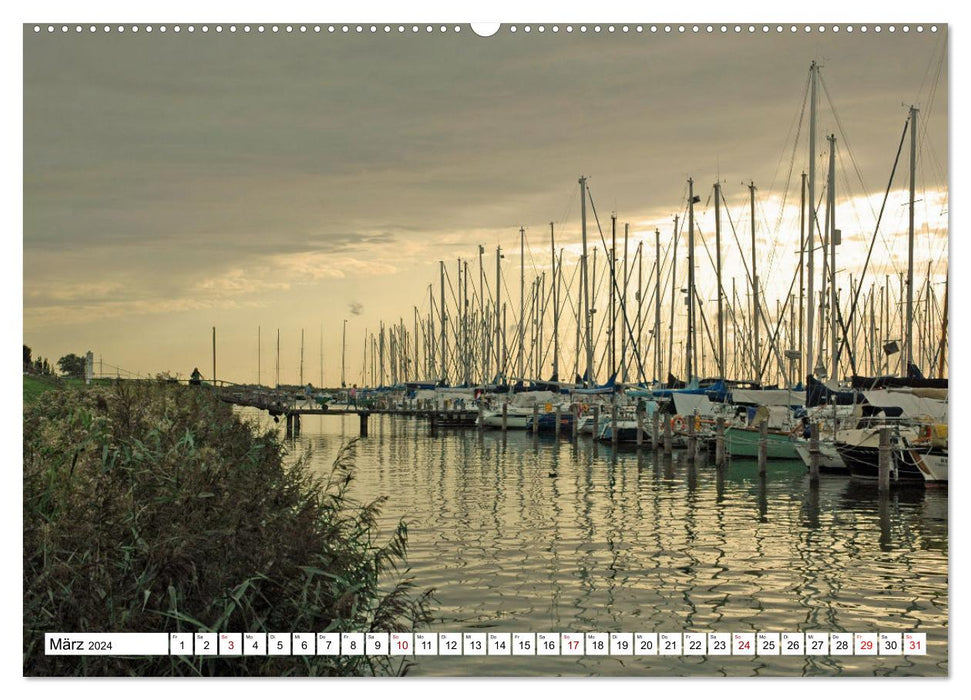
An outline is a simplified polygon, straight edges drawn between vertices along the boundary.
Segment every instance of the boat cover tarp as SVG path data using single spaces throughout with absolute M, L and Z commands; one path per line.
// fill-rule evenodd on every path
M 530 391 L 517 394 L 515 394 L 510 402 L 510 405 L 520 407 L 531 407 L 535 405 L 541 406 L 547 403 L 559 403 L 563 400 L 558 392 L 546 391 Z
M 929 388 L 948 389 L 948 379 L 918 378 L 910 378 L 887 376 L 870 377 L 854 375 L 851 379 L 851 383 L 854 389 L 861 389 L 865 390 L 872 389 L 908 388 Z
M 866 401 L 873 406 L 883 407 L 897 407 L 901 409 L 903 416 L 910 418 L 923 418 L 928 417 L 939 423 L 947 423 L 947 401 L 918 396 L 909 391 L 892 390 L 863 391 Z
M 771 406 L 796 406 L 801 407 L 805 405 L 803 395 L 794 391 L 782 390 L 764 390 L 736 389 L 731 392 L 731 401 L 736 404 L 747 404 Z
M 807 385 L 807 392 L 806 407 L 813 407 L 824 403 L 829 404 L 835 403 L 838 405 L 850 405 L 856 402 L 857 395 L 855 391 L 845 391 L 841 390 L 836 386 L 829 386 L 809 375 Z
M 701 416 L 712 416 L 719 405 L 710 401 L 706 395 L 680 392 L 675 392 L 671 395 L 675 406 L 675 413 L 678 415 L 694 415 L 695 411 Z

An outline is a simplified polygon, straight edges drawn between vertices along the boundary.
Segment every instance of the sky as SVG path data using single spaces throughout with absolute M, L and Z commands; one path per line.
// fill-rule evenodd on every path
M 683 33 L 588 26 L 587 32 L 504 26 L 494 37 L 478 37 L 464 24 L 459 32 L 370 30 L 285 32 L 200 31 L 192 32 L 81 32 L 24 31 L 23 340 L 38 355 L 53 358 L 91 350 L 105 365 L 140 373 L 211 374 L 212 328 L 217 327 L 218 378 L 256 381 L 259 333 L 262 339 L 259 368 L 264 384 L 273 378 L 277 328 L 281 337 L 281 382 L 297 383 L 301 330 L 305 339 L 305 378 L 319 384 L 321 345 L 325 386 L 339 383 L 342 327 L 347 319 L 349 365 L 359 369 L 365 332 L 402 318 L 410 325 L 414 305 L 427 310 L 428 284 L 438 285 L 438 260 L 470 259 L 470 276 L 477 275 L 478 244 L 486 246 L 487 270 L 493 270 L 496 245 L 502 245 L 511 306 L 518 307 L 519 226 L 527 229 L 529 274 L 547 269 L 549 221 L 571 257 L 580 243 L 579 176 L 585 174 L 605 233 L 613 211 L 646 246 L 685 209 L 688 177 L 696 181 L 698 227 L 709 239 L 713 233 L 711 187 L 720 181 L 739 237 L 747 245 L 749 182 L 758 188 L 758 262 L 764 285 L 781 295 L 788 288 L 798 233 L 799 174 L 808 167 L 807 122 L 796 135 L 812 60 L 821 65 L 817 169 L 821 194 L 828 156 L 825 134 L 837 134 L 839 219 L 846 243 L 839 252 L 848 272 L 862 264 L 910 104 L 921 108 L 917 263 L 919 281 L 929 260 L 939 280 L 946 266 L 948 141 L 947 31 L 853 32 L 756 31 Z M 906 147 L 870 270 L 880 277 L 906 263 Z M 711 266 L 698 265 L 702 295 L 711 298 Z M 726 252 L 727 274 L 741 274 L 740 252 Z

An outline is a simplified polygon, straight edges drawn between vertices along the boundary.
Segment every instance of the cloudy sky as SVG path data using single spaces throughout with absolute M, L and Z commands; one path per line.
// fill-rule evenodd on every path
M 810 32 L 701 33 L 595 32 L 591 23 L 587 32 L 503 30 L 488 39 L 463 31 L 371 32 L 236 32 L 144 32 L 24 32 L 24 342 L 48 358 L 90 349 L 107 364 L 139 372 L 210 373 L 212 326 L 217 326 L 220 377 L 253 382 L 257 369 L 257 327 L 263 327 L 262 381 L 273 375 L 276 329 L 281 333 L 281 381 L 297 381 L 301 328 L 307 340 L 307 376 L 317 384 L 322 327 L 326 384 L 339 381 L 340 335 L 346 318 L 357 368 L 365 330 L 427 307 L 427 286 L 438 281 L 438 260 L 475 259 L 479 243 L 493 256 L 497 244 L 510 251 L 504 263 L 518 304 L 518 228 L 524 225 L 538 271 L 545 262 L 549 221 L 556 222 L 559 244 L 579 243 L 579 175 L 586 174 L 603 226 L 614 210 L 637 242 L 683 211 L 688 177 L 701 197 L 700 227 L 710 235 L 710 186 L 720 180 L 736 226 L 746 227 L 748 182 L 758 186 L 760 262 L 769 283 L 786 290 L 792 271 L 793 211 L 779 206 L 797 202 L 799 175 L 808 165 L 805 120 L 798 131 L 811 60 L 821 63 L 819 163 L 821 183 L 829 154 L 823 134 L 838 134 L 840 213 L 848 270 L 864 256 L 910 104 L 922 109 L 918 265 L 945 264 L 948 172 L 946 32 Z M 906 160 L 899 169 L 874 267 L 881 277 L 905 264 Z

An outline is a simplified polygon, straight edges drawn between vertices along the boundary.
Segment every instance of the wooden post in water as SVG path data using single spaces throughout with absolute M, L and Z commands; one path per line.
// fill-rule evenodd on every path
M 598 441 L 599 437 L 599 428 L 600 408 L 599 404 L 593 405 L 593 439 Z
M 534 404 L 532 414 L 532 431 L 533 435 L 537 435 L 539 426 L 539 414 L 538 405 Z
M 430 434 L 433 438 L 437 432 L 437 418 L 438 416 L 437 411 L 432 410 L 429 414 L 430 424 Z
M 880 428 L 879 435 L 879 451 L 878 474 L 878 487 L 880 492 L 888 492 L 890 484 L 890 465 L 891 459 L 890 436 L 890 428 L 885 426 Z
M 294 415 L 294 419 L 293 430 L 295 436 L 300 435 L 301 425 L 301 418 L 299 413 Z
M 502 406 L 502 414 L 501 423 L 502 431 L 505 433 L 507 429 L 507 421 L 508 407 L 508 403 L 504 402 Z
M 616 404 L 613 404 L 611 408 L 611 424 L 612 442 L 615 446 L 618 442 L 618 408 Z
M 478 429 L 480 432 L 484 430 L 484 403 L 480 398 L 478 406 Z
M 689 415 L 687 419 L 687 438 L 688 458 L 690 461 L 694 461 L 696 456 L 696 442 L 695 423 L 694 416 Z
M 809 452 L 810 458 L 809 470 L 810 474 L 810 482 L 814 485 L 818 484 L 819 480 L 819 457 L 820 453 L 819 444 L 819 427 L 818 423 L 813 423 L 810 427 Z
M 577 403 L 571 404 L 572 420 L 571 436 L 574 441 L 578 435 L 579 411 L 579 407 Z
M 659 450 L 661 445 L 660 436 L 659 421 L 660 417 L 659 412 L 656 408 L 652 416 L 652 444 L 655 450 Z
M 764 476 L 766 472 L 768 440 L 768 421 L 764 419 L 759 423 L 758 463 L 759 475 Z
M 554 434 L 556 438 L 560 438 L 561 426 L 561 407 L 559 403 L 555 407 L 555 421 Z
M 720 467 L 724 466 L 725 460 L 725 422 L 724 417 L 720 416 L 716 418 L 715 460 L 716 466 Z
M 293 435 L 293 416 L 288 411 L 286 414 L 286 437 L 290 439 Z
M 665 419 L 664 424 L 664 454 L 668 455 L 672 455 L 672 428 L 670 419 Z
M 365 411 L 359 412 L 360 424 L 360 437 L 368 437 L 368 424 L 369 412 Z
M 636 443 L 638 447 L 641 447 L 643 443 L 644 431 L 644 411 L 638 410 L 636 413 L 637 426 L 636 431 Z

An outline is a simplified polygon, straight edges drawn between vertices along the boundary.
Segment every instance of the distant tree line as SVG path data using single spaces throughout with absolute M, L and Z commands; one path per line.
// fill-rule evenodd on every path
M 32 358 L 32 349 L 23 343 L 23 372 L 33 374 L 54 376 L 55 372 L 48 359 L 39 356 L 35 359 Z M 85 370 L 85 357 L 70 353 L 57 360 L 56 365 L 62 376 L 70 377 L 83 378 Z

